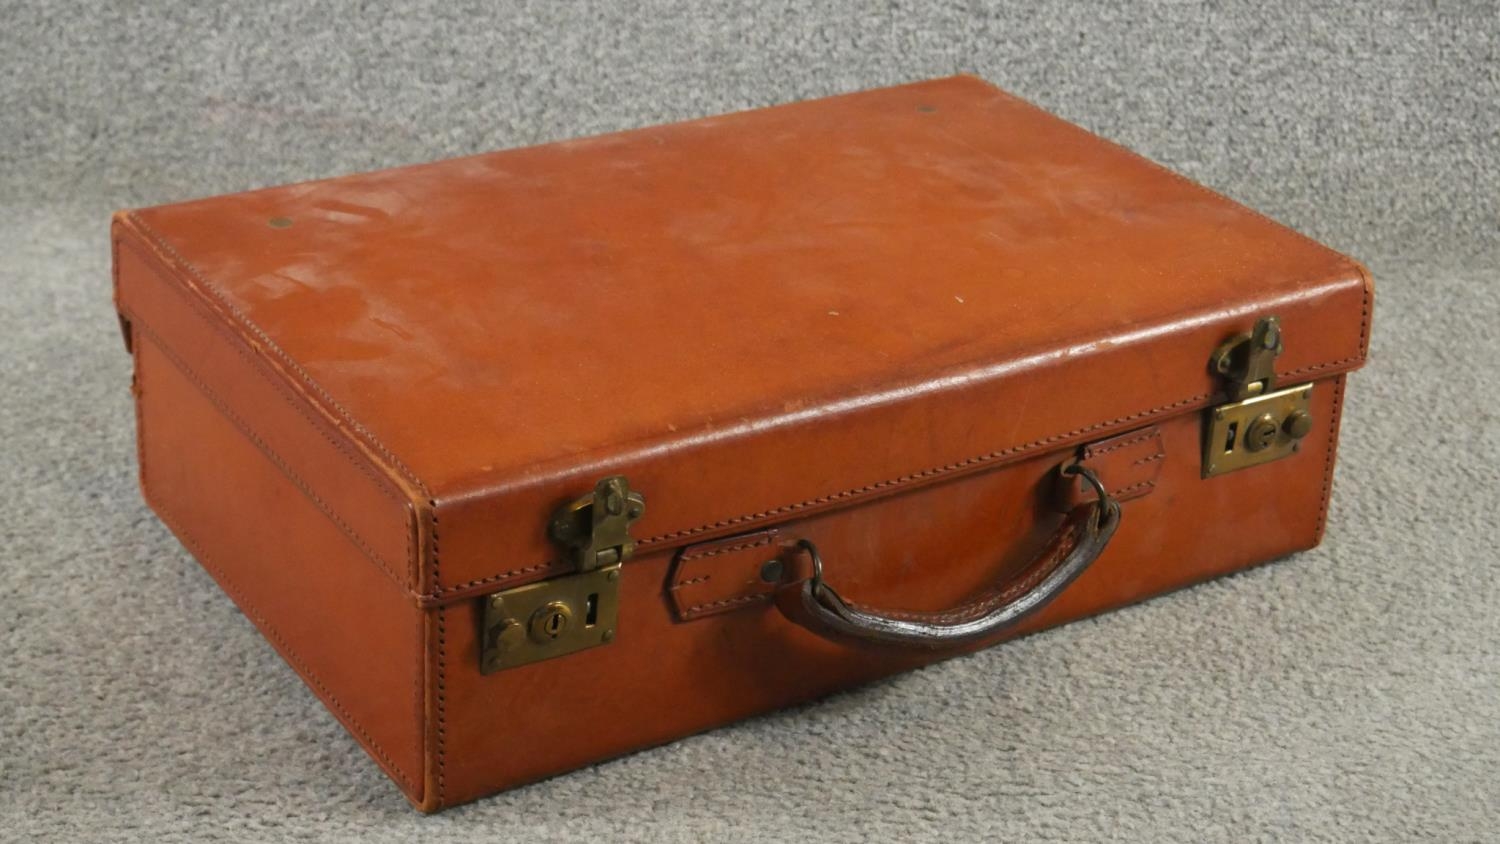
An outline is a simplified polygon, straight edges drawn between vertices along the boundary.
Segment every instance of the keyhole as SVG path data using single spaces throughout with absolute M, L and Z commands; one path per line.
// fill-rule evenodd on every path
M 1274 444 L 1280 429 L 1279 421 L 1272 415 L 1268 413 L 1258 417 L 1248 425 L 1245 435 L 1245 445 L 1251 452 L 1258 452 L 1266 449 Z
M 566 634 L 571 623 L 572 611 L 568 605 L 560 601 L 553 601 L 537 609 L 533 615 L 529 626 L 531 637 L 536 641 L 544 644 L 557 640 Z

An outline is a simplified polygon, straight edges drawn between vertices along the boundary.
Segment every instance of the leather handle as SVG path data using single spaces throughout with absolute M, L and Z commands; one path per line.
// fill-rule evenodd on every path
M 1017 577 L 997 585 L 960 606 L 941 612 L 918 612 L 879 610 L 846 600 L 824 580 L 822 560 L 815 544 L 803 538 L 797 547 L 810 555 L 813 575 L 803 582 L 794 601 L 777 603 L 791 620 L 825 637 L 852 639 L 884 645 L 935 649 L 961 646 L 988 638 L 1011 627 L 1055 598 L 1099 556 L 1120 524 L 1120 506 L 1092 471 L 1074 462 L 1059 469 L 1062 476 L 1079 475 L 1094 489 L 1097 499 L 1072 509 L 1043 552 Z

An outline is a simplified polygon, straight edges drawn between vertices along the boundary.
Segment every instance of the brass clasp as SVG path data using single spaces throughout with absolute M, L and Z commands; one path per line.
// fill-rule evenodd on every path
M 1226 394 L 1232 401 L 1211 409 L 1205 431 L 1202 475 L 1207 478 L 1284 458 L 1298 451 L 1302 440 L 1311 430 L 1310 400 L 1313 387 L 1311 383 L 1276 390 L 1275 360 L 1284 348 L 1279 318 L 1272 316 L 1258 319 L 1251 333 L 1238 335 L 1218 347 L 1210 358 L 1210 370 L 1224 378 Z
M 629 534 L 630 525 L 644 513 L 644 497 L 631 489 L 623 475 L 601 479 L 592 493 L 559 508 L 549 523 L 549 536 L 563 547 L 577 572 L 493 593 L 485 598 L 481 648 L 481 672 L 485 674 L 572 653 L 610 642 L 616 633 L 621 565 L 634 554 L 635 544 Z

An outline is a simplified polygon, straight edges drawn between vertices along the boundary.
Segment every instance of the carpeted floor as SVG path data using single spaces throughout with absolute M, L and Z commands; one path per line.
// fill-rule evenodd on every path
M 33 840 L 727 840 L 1493 840 L 1500 825 L 1500 255 L 1500 10 L 1495 3 L 1351 4 L 1337 15 L 1259 3 L 1089 3 L 1001 11 L 976 3 L 748 4 L 419 3 L 403 10 L 271 0 L 230 10 L 0 1 L 0 441 L 3 445 L 0 593 L 0 839 Z M 1327 542 L 1317 552 L 839 697 L 536 785 L 429 819 L 418 816 L 143 505 L 136 488 L 128 370 L 109 304 L 107 218 L 111 209 L 511 146 L 958 72 L 975 72 L 1368 261 L 1380 285 L 1371 364 L 1352 381 Z

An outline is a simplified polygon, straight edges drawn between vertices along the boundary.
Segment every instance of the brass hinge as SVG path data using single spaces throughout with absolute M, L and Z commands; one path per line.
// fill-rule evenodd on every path
M 572 653 L 610 642 L 616 633 L 621 565 L 634 554 L 635 544 L 629 534 L 630 525 L 644 513 L 644 497 L 631 489 L 623 475 L 600 480 L 592 493 L 559 508 L 549 523 L 549 536 L 563 547 L 576 572 L 494 593 L 485 598 L 481 651 L 481 672 L 485 674 Z
M 1271 316 L 1258 319 L 1251 333 L 1238 335 L 1220 345 L 1210 359 L 1210 369 L 1224 379 L 1229 402 L 1211 409 L 1205 434 L 1202 475 L 1207 478 L 1288 457 L 1300 449 L 1300 442 L 1311 430 L 1310 404 L 1312 383 L 1276 390 L 1275 360 L 1284 348 L 1279 318 Z

